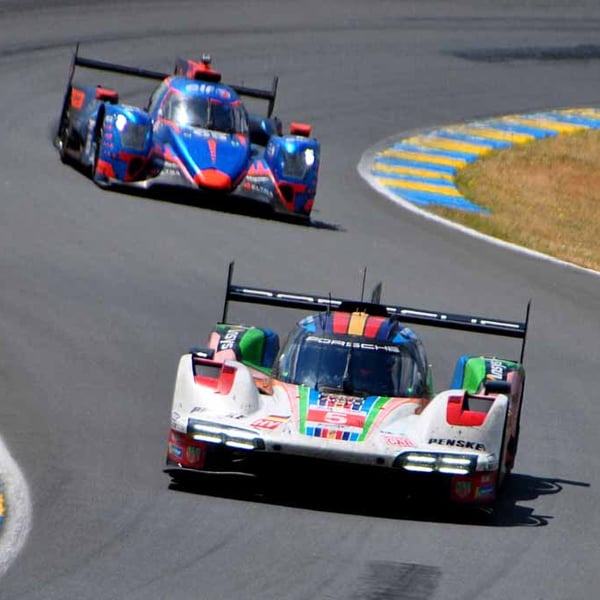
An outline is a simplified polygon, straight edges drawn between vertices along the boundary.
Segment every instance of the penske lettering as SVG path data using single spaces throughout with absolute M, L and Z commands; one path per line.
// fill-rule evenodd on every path
M 485 451 L 485 445 L 482 443 L 478 443 L 470 441 L 458 439 L 440 438 L 430 438 L 428 442 L 430 444 L 443 445 L 441 446 L 453 447 L 478 451 Z

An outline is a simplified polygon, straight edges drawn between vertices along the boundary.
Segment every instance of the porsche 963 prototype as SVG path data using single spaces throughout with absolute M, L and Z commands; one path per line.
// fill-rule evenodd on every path
M 525 374 L 523 359 L 530 305 L 523 323 L 470 315 L 444 313 L 380 303 L 380 284 L 368 302 L 236 285 L 232 283 L 233 263 L 229 269 L 222 321 L 211 330 L 205 347 L 192 349 L 180 357 L 172 402 L 166 472 L 176 481 L 200 473 L 253 473 L 288 460 L 309 469 L 311 464 L 350 465 L 388 472 L 401 492 L 411 486 L 436 489 L 436 496 L 454 503 L 489 504 L 497 497 L 503 481 L 513 467 L 517 451 Z M 518 359 L 495 356 L 465 355 L 458 358 L 450 388 L 434 394 L 431 371 L 421 339 L 409 323 L 520 339 L 522 352 Z M 280 348 L 279 334 L 270 329 L 228 322 L 227 307 L 231 301 L 309 310 L 313 313 L 300 320 Z
M 118 186 L 147 189 L 157 186 L 172 186 L 206 192 L 218 197 L 232 195 L 251 199 L 269 206 L 275 212 L 308 222 L 316 196 L 321 144 L 311 136 L 311 125 L 292 121 L 288 134 L 284 134 L 281 120 L 272 114 L 276 97 L 278 78 L 274 78 L 270 90 L 223 83 L 219 72 L 212 68 L 210 56 L 204 55 L 200 61 L 177 59 L 173 73 L 169 74 L 82 57 L 75 51 L 55 141 L 63 162 L 73 162 L 89 173 L 100 187 Z M 146 106 L 140 107 L 120 103 L 118 91 L 101 85 L 85 85 L 74 82 L 76 66 L 159 81 Z M 265 116 L 249 112 L 244 101 L 247 97 L 268 102 Z

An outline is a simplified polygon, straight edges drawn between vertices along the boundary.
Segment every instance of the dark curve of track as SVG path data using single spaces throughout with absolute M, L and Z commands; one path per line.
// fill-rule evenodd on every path
M 28 481 L 34 513 L 30 533 L 20 554 L 0 580 L 0 600 L 150 600 L 199 598 L 209 600 L 474 599 L 591 599 L 600 584 L 597 435 L 600 407 L 594 395 L 598 360 L 600 278 L 495 247 L 404 211 L 370 189 L 355 171 L 363 151 L 389 136 L 487 115 L 600 103 L 599 54 L 575 49 L 596 47 L 600 8 L 596 2 L 489 0 L 348 0 L 281 2 L 274 0 L 102 2 L 0 0 L 0 106 L 3 128 L 0 147 L 0 435 Z M 383 279 L 385 301 L 519 320 L 530 297 L 534 301 L 526 358 L 528 372 L 520 454 L 507 496 L 495 514 L 459 515 L 397 506 L 389 490 L 363 490 L 357 480 L 333 491 L 308 480 L 301 493 L 271 498 L 236 485 L 214 486 L 193 493 L 170 489 L 163 468 L 170 399 L 178 355 L 200 341 L 220 314 L 227 263 L 235 259 L 238 280 L 266 287 L 348 296 L 358 293 L 364 265 L 370 282 Z M 228 81 L 260 86 L 280 75 L 277 111 L 287 125 L 292 119 L 310 122 L 323 147 L 321 178 L 312 228 L 274 221 L 254 212 L 194 205 L 177 197 L 153 200 L 100 190 L 78 172 L 62 165 L 51 143 L 75 42 L 87 56 L 160 70 L 171 68 L 175 57 L 209 53 Z M 424 331 L 439 388 L 447 384 L 457 354 L 489 350 L 489 340 Z M 299 315 L 241 305 L 234 316 L 283 330 Z M 150 91 L 142 81 L 115 80 L 122 98 L 144 103 Z M 516 351 L 504 340 L 490 350 L 502 354 Z

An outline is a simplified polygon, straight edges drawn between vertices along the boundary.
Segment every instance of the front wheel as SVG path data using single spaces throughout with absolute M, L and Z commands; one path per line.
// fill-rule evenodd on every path
M 101 162 L 100 161 L 100 157 L 102 152 L 102 148 L 104 128 L 103 115 L 99 115 L 100 123 L 97 127 L 94 136 L 93 147 L 92 176 L 95 183 L 101 187 L 106 187 L 108 184 L 108 178 L 103 171 Z

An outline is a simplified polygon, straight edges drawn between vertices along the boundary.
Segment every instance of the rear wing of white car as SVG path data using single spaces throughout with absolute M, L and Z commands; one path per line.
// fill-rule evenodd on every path
M 531 300 L 527 303 L 524 321 L 509 321 L 501 319 L 457 313 L 450 313 L 397 305 L 389 305 L 380 302 L 381 284 L 377 285 L 373 291 L 370 302 L 324 296 L 237 285 L 232 283 L 234 262 L 230 262 L 228 271 L 227 284 L 222 317 L 222 323 L 227 322 L 228 303 L 232 301 L 314 311 L 360 311 L 375 315 L 395 317 L 403 323 L 466 331 L 522 339 L 520 361 L 523 361 L 531 304 Z

